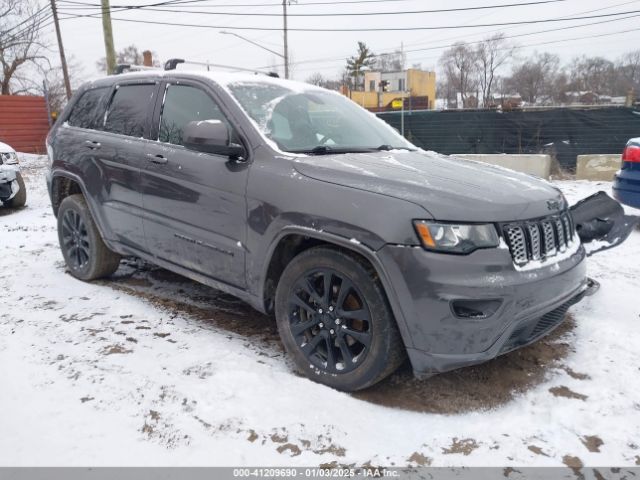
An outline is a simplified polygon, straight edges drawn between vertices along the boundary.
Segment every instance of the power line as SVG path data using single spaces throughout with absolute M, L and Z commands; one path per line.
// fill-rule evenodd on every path
M 21 26 L 35 18 L 45 12 L 49 7 L 50 6 L 46 5 L 45 6 L 41 8 L 25 19 L 19 23 L 15 25 L 0 33 L 4 35 Z
M 424 10 L 396 11 L 374 12 L 311 13 L 288 13 L 288 17 L 322 17 L 377 16 L 401 15 L 435 13 L 448 13 L 468 11 L 496 9 L 565 2 L 569 0 L 541 0 L 522 3 L 517 3 L 455 8 Z M 142 9 L 149 11 L 180 13 L 214 15 L 241 16 L 272 17 L 281 17 L 280 13 L 235 12 L 217 12 L 194 10 L 185 11 L 172 9 L 141 6 L 115 7 L 112 8 L 122 8 L 123 10 L 133 10 Z M 96 6 L 90 8 L 99 8 Z
M 640 10 L 630 11 L 606 14 L 586 16 L 532 20 L 485 24 L 409 27 L 355 28 L 289 28 L 290 31 L 307 32 L 362 32 L 385 31 L 408 31 L 431 30 L 439 30 L 471 28 L 533 24 L 582 20 L 640 13 Z M 242 26 L 224 26 L 195 24 L 134 19 L 112 18 L 112 20 L 135 23 L 201 28 L 216 29 L 250 30 L 255 31 L 280 31 L 282 28 L 272 27 Z M 65 19 L 82 18 L 99 18 L 94 14 L 69 14 Z
M 507 36 L 504 37 L 505 40 L 540 34 L 579 28 L 625 20 L 638 17 L 640 14 L 620 18 L 605 20 L 577 25 L 566 26 L 542 30 Z M 346 55 L 338 57 L 330 57 L 301 60 L 296 62 L 297 65 L 309 63 L 326 63 L 331 62 L 344 61 Z M 405 53 L 412 53 L 424 51 L 441 50 L 455 46 L 455 42 L 441 45 L 404 50 Z M 387 54 L 394 53 L 394 51 L 384 51 L 373 56 L 378 57 Z M 474 45 L 482 43 L 483 39 L 477 41 L 465 42 L 469 45 Z M 271 66 L 281 66 L 279 63 Z
M 47 26 L 51 25 L 51 23 L 44 25 L 42 23 L 52 18 L 53 14 L 50 12 L 45 15 L 38 18 L 31 17 L 34 23 L 26 26 L 17 32 L 14 33 L 5 38 L 0 37 L 4 43 L 20 39 L 23 35 L 31 31 L 39 31 L 43 29 Z
M 133 8 L 143 8 L 156 6 L 177 5 L 184 8 L 191 7 L 221 8 L 232 7 L 281 7 L 282 3 L 261 3 L 245 4 L 201 5 L 191 5 L 202 3 L 209 0 L 170 0 L 151 4 L 141 5 Z M 415 0 L 348 0 L 346 1 L 322 1 L 308 2 L 297 4 L 297 6 L 307 6 L 328 5 L 335 6 L 351 4 L 366 4 L 387 3 L 413 1 Z M 60 0 L 61 2 L 90 7 L 97 6 L 96 4 L 87 3 L 73 0 Z M 118 8 L 129 8 L 129 6 L 118 6 Z
M 543 42 L 521 45 L 512 48 L 518 49 L 534 47 L 538 46 L 562 43 L 573 41 L 617 35 L 633 32 L 637 32 L 637 28 L 623 30 L 593 35 L 561 39 Z M 311 67 L 307 68 L 297 68 L 296 71 L 308 71 L 317 70 L 317 67 Z M 438 57 L 417 57 L 416 60 L 430 60 Z M 340 60 L 335 60 L 331 63 L 336 63 Z

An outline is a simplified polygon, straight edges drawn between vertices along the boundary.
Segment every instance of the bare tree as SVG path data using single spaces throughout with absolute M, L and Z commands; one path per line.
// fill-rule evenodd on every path
M 624 54 L 618 62 L 617 70 L 619 74 L 623 90 L 622 94 L 626 94 L 632 88 L 636 93 L 640 92 L 640 50 L 636 50 Z
M 532 104 L 542 97 L 548 97 L 552 95 L 554 82 L 558 74 L 560 65 L 558 56 L 547 52 L 540 54 L 536 52 L 532 56 L 527 58 L 519 65 L 513 68 L 511 76 L 505 79 L 505 86 L 514 92 L 520 94 L 524 101 Z
M 119 64 L 138 65 L 142 65 L 144 60 L 143 52 L 137 46 L 132 44 L 117 52 L 116 57 L 116 63 Z M 107 65 L 106 58 L 102 56 L 96 63 L 96 68 L 102 72 L 107 72 Z M 152 52 L 153 65 L 158 67 L 161 65 L 157 58 L 157 53 Z
M 508 44 L 503 33 L 499 33 L 483 40 L 476 46 L 476 54 L 478 66 L 478 82 L 484 106 L 488 106 L 491 102 L 493 89 L 498 71 L 506 65 L 508 61 L 512 59 L 515 47 L 512 45 Z
M 600 94 L 614 94 L 613 89 L 616 73 L 613 62 L 602 57 L 589 57 L 583 56 L 574 59 L 570 67 L 571 76 L 571 80 L 575 85 L 578 90 L 591 91 Z
M 467 104 L 467 98 L 468 94 L 476 89 L 477 83 L 478 61 L 476 52 L 465 42 L 458 42 L 452 47 L 444 52 L 440 58 L 440 63 L 443 69 L 445 77 L 445 81 L 451 85 L 451 90 L 457 94 L 460 94 L 463 104 Z
M 316 72 L 312 74 L 304 81 L 307 83 L 318 86 L 322 86 L 325 81 L 324 77 L 321 73 L 317 72 Z
M 47 47 L 41 36 L 42 26 L 47 17 L 43 13 L 43 9 L 38 9 L 38 5 L 28 0 L 0 0 L 0 94 L 15 94 L 28 92 L 33 85 L 32 76 L 26 73 L 30 67 L 41 67 L 48 64 L 48 57 L 44 54 Z
M 67 100 L 61 65 L 58 65 L 42 73 L 47 86 L 49 106 L 52 113 L 60 113 L 66 104 Z M 72 91 L 75 91 L 86 79 L 84 70 L 81 64 L 72 56 L 67 58 L 67 67 L 71 84 Z M 41 83 L 37 89 L 42 89 Z M 38 93 L 44 95 L 44 91 Z

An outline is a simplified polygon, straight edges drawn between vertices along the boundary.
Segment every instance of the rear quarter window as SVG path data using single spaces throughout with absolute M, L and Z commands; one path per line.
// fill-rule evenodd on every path
M 156 89 L 156 84 L 142 84 L 138 85 L 121 85 L 116 90 L 107 111 L 104 127 L 104 131 L 135 137 L 143 137 L 147 122 L 149 109 L 153 101 L 153 95 Z
M 85 91 L 73 107 L 67 119 L 68 124 L 76 127 L 94 129 L 104 114 L 104 99 L 111 87 L 102 87 Z

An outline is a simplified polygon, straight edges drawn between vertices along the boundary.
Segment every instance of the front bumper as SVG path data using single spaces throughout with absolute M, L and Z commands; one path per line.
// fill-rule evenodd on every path
M 5 165 L 0 165 L 0 201 L 7 201 L 13 198 L 18 193 L 19 189 L 17 178 L 17 173 L 18 171 L 16 167 Z
M 469 365 L 480 363 L 537 340 L 560 324 L 569 306 L 578 301 L 589 291 L 589 282 L 586 276 L 585 253 L 582 247 L 566 259 L 528 271 L 520 271 L 515 268 L 509 250 L 501 248 L 482 250 L 464 256 L 440 254 L 426 251 L 419 247 L 394 246 L 388 245 L 378 252 L 392 283 L 404 321 L 400 327 L 414 371 L 419 376 L 443 372 Z M 471 306 L 485 312 L 485 316 L 466 316 L 456 307 L 461 304 Z

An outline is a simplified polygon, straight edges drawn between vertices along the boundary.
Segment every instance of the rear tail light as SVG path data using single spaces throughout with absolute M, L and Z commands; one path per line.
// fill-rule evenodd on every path
M 640 163 L 640 146 L 632 145 L 625 147 L 622 156 L 622 161 L 627 162 Z

